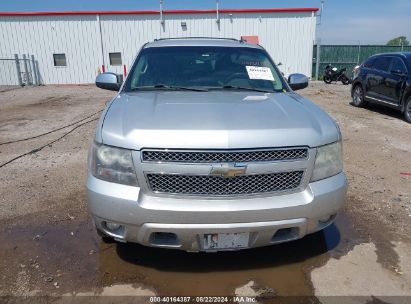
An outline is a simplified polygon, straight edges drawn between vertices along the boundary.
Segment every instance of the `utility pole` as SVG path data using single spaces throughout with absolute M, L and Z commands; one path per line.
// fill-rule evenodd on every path
M 322 15 L 324 7 L 324 4 L 325 0 L 321 0 L 321 6 L 319 14 L 316 15 L 319 17 L 319 23 L 318 21 L 317 25 L 321 25 L 322 19 Z
M 220 23 L 219 8 L 219 0 L 216 0 L 216 21 L 218 25 Z
M 319 80 L 319 76 L 320 60 L 320 56 L 321 40 L 319 37 L 317 40 L 316 61 L 316 69 L 315 76 L 316 80 Z
M 317 42 L 316 57 L 316 62 L 315 79 L 318 80 L 319 80 L 320 59 L 321 53 L 320 49 L 321 47 L 321 38 L 317 38 Z M 317 15 L 319 18 L 319 22 L 315 25 L 321 25 L 322 19 L 322 15 L 323 13 L 325 0 L 321 0 L 321 6 L 319 14 Z
M 160 0 L 160 22 L 162 26 L 164 26 L 163 11 L 163 0 Z

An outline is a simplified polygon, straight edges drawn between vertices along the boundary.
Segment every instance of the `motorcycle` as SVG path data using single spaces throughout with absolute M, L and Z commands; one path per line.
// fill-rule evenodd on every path
M 324 71 L 323 80 L 325 83 L 329 84 L 333 82 L 334 81 L 336 82 L 341 81 L 344 85 L 348 85 L 350 82 L 349 78 L 345 75 L 346 68 L 343 68 L 339 70 L 337 68 L 330 65 L 327 65 Z

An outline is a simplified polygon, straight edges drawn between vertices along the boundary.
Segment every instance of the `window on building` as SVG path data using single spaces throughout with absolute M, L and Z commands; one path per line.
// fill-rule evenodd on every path
M 109 58 L 111 67 L 112 66 L 118 66 L 122 65 L 121 52 L 112 52 L 114 53 L 109 53 Z
M 60 53 L 62 54 L 53 54 L 54 66 L 67 66 L 66 59 L 66 57 L 64 53 Z

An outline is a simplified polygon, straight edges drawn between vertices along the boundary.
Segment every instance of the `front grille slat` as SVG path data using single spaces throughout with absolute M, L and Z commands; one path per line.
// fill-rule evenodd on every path
M 243 175 L 227 178 L 222 176 L 206 175 L 163 174 L 151 173 L 146 175 L 150 189 L 157 193 L 173 194 L 196 195 L 201 195 L 222 196 L 267 193 L 296 189 L 300 186 L 303 176 L 304 171 L 293 171 L 289 172 L 279 172 L 267 174 L 261 174 Z
M 142 160 L 145 162 L 166 162 L 189 163 L 216 163 L 239 162 L 260 162 L 293 160 L 306 159 L 308 156 L 308 148 L 291 148 L 289 149 L 255 150 L 251 151 L 175 151 L 171 150 L 167 151 L 155 150 L 147 150 L 142 152 Z

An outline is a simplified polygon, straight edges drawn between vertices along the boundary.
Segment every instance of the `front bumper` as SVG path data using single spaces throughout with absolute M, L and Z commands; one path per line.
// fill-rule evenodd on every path
M 161 197 L 141 192 L 140 188 L 106 182 L 89 175 L 87 184 L 88 200 L 89 208 L 97 229 L 119 241 L 134 242 L 149 246 L 179 249 L 189 251 L 204 251 L 203 234 L 249 232 L 248 248 L 264 246 L 301 238 L 307 234 L 323 229 L 333 221 L 335 215 L 345 202 L 347 183 L 344 173 L 340 173 L 336 176 L 308 184 L 305 190 L 297 193 L 268 196 L 243 197 L 216 199 L 178 197 Z M 104 222 L 114 222 L 122 225 L 121 230 L 109 231 Z M 276 233 L 281 230 L 286 233 Z

